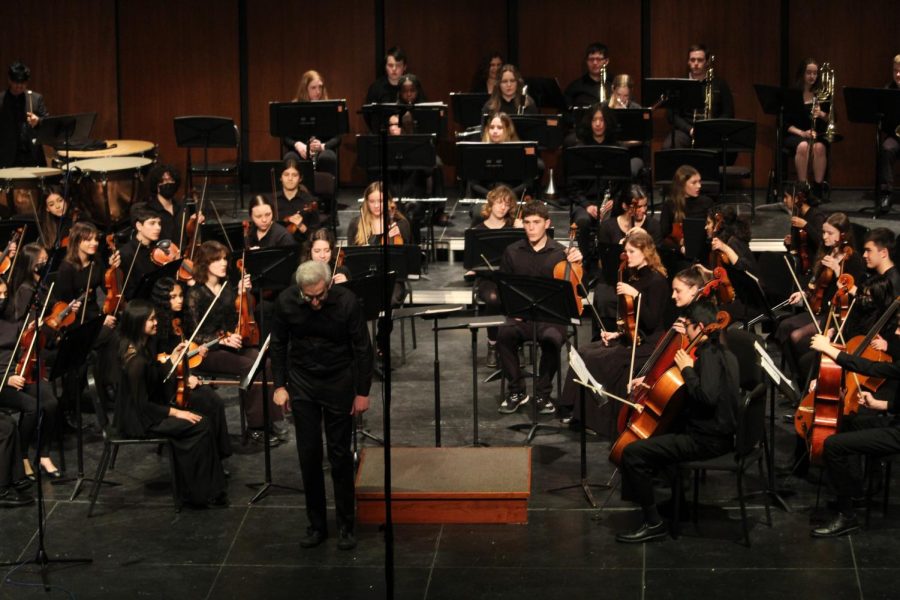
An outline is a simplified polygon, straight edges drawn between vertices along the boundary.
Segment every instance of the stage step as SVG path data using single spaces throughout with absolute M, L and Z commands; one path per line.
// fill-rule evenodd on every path
M 399 523 L 527 523 L 527 506 L 531 487 L 531 447 L 453 448 L 426 448 L 391 448 L 392 478 L 392 521 Z M 360 523 L 384 523 L 384 456 L 382 448 L 364 448 L 356 482 L 357 516 Z

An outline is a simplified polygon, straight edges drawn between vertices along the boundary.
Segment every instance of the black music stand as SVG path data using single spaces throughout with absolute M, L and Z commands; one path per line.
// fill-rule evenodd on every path
M 756 143 L 756 125 L 755 121 L 737 119 L 718 118 L 697 121 L 694 125 L 695 148 L 704 148 L 717 149 L 721 156 L 720 175 L 720 198 L 725 199 L 726 193 L 727 167 L 729 163 L 729 153 L 744 151 L 754 152 Z M 755 199 L 751 198 L 751 213 L 755 218 Z
M 509 182 L 515 185 L 530 185 L 537 176 L 537 166 L 538 150 L 535 142 L 510 142 L 499 144 L 476 142 L 458 142 L 456 146 L 459 154 L 458 177 L 464 181 L 471 182 L 487 181 L 492 183 Z
M 411 173 L 422 172 L 433 173 L 436 162 L 435 134 L 408 134 L 410 135 L 389 136 L 387 140 L 387 169 L 389 174 L 397 174 L 402 175 Z M 366 171 L 368 181 L 380 179 L 382 163 L 381 138 L 375 135 L 357 135 L 358 153 L 357 164 Z
M 244 256 L 244 268 L 246 273 L 250 274 L 253 288 L 259 290 L 259 299 L 266 298 L 266 292 L 272 292 L 276 297 L 279 292 L 293 283 L 293 278 L 300 261 L 300 246 L 291 246 L 267 248 L 247 251 Z M 259 324 L 262 335 L 268 336 L 265 320 L 267 310 L 259 309 L 260 320 Z
M 412 114 L 414 125 L 414 132 L 422 134 L 434 134 L 437 140 L 442 140 L 446 139 L 447 127 L 447 105 L 442 103 L 421 103 L 406 107 L 406 111 Z
M 524 82 L 527 87 L 527 94 L 532 97 L 536 104 L 540 108 L 553 108 L 561 112 L 566 112 L 568 109 L 568 104 L 557 79 L 553 77 L 527 77 Z
M 200 225 L 200 233 L 201 239 L 205 241 L 212 240 L 218 241 L 228 248 L 233 253 L 239 252 L 245 248 L 245 240 L 242 222 L 232 222 L 226 223 L 206 221 Z
M 513 123 L 518 137 L 523 141 L 535 141 L 541 149 L 556 150 L 562 145 L 563 137 L 562 116 L 558 114 L 552 115 L 508 115 Z
M 174 130 L 177 147 L 186 148 L 188 153 L 188 165 L 187 169 L 188 181 L 187 189 L 192 189 L 192 174 L 193 170 L 190 159 L 190 148 L 203 148 L 203 160 L 204 182 L 208 181 L 210 164 L 208 157 L 209 148 L 233 148 L 235 144 L 235 123 L 231 118 L 216 116 L 182 116 L 174 118 Z M 238 188 L 242 187 L 240 181 L 238 181 Z M 243 206 L 242 190 L 240 194 Z
M 784 116 L 786 108 L 793 110 L 803 106 L 803 93 L 799 90 L 763 84 L 754 84 L 754 88 L 759 103 L 765 114 L 776 115 L 775 138 L 775 183 L 773 192 L 774 198 L 772 203 L 780 204 L 782 200 L 784 180 L 783 165 L 780 157 L 784 142 Z
M 346 99 L 307 102 L 269 102 L 269 131 L 271 136 L 280 138 L 289 137 L 296 139 L 308 139 L 314 137 L 321 140 L 327 140 L 349 131 L 349 120 Z
M 453 92 L 450 97 L 454 121 L 463 129 L 481 126 L 483 119 L 483 107 L 490 97 L 489 93 L 475 93 Z
M 497 284 L 505 315 L 509 318 L 517 318 L 531 322 L 534 350 L 531 355 L 532 361 L 533 390 L 538 375 L 537 364 L 537 322 L 560 324 L 566 326 L 579 325 L 581 322 L 570 282 L 548 278 L 509 274 L 497 271 L 492 274 Z M 532 401 L 530 413 L 531 422 L 510 427 L 514 430 L 527 430 L 525 444 L 530 443 L 540 428 L 558 431 L 558 427 L 538 422 L 536 401 Z
M 55 148 L 64 150 L 66 164 L 71 160 L 69 154 L 72 144 L 80 140 L 85 140 L 89 138 L 96 118 L 97 112 L 89 112 L 47 117 L 41 120 L 39 128 L 35 130 L 38 142 L 44 145 L 49 145 Z M 67 164 L 64 169 L 65 175 L 63 189 L 63 196 L 69 203 L 69 181 L 71 173 Z M 107 198 L 107 220 L 110 220 Z
M 658 106 L 666 106 L 670 112 L 670 122 L 674 123 L 670 134 L 671 144 L 674 148 L 675 133 L 674 122 L 674 115 L 677 111 L 692 107 L 702 107 L 704 103 L 704 86 L 702 81 L 685 78 L 644 78 L 642 92 L 644 98 L 657 98 Z
M 590 146 L 575 146 L 564 149 L 564 161 L 567 180 L 586 181 L 593 181 L 596 189 L 601 190 L 603 181 L 612 182 L 627 182 L 631 180 L 630 152 L 626 149 L 618 146 L 606 146 L 592 145 Z M 570 203 L 570 217 L 575 204 Z
M 261 500 L 271 491 L 275 489 L 293 492 L 302 493 L 303 489 L 274 483 L 272 482 L 270 435 L 268 385 L 264 367 L 270 346 L 271 336 L 268 335 L 261 346 L 256 360 L 238 386 L 241 391 L 247 392 L 253 384 L 258 373 L 261 380 L 263 403 L 263 418 L 265 425 L 263 429 L 264 443 L 264 481 L 257 483 L 247 483 L 247 487 L 254 489 L 259 488 L 258 492 L 249 500 L 248 505 L 252 505 Z
M 502 229 L 483 229 L 469 228 L 464 231 L 464 252 L 463 267 L 468 270 L 476 270 L 489 269 L 498 267 L 506 248 L 512 243 L 526 238 L 524 229 L 507 227 Z M 484 264 L 486 259 L 489 264 Z
M 625 109 L 616 109 L 613 113 L 617 126 L 615 138 L 621 143 L 632 142 L 639 142 L 646 144 L 652 140 L 653 130 L 652 111 L 648 108 L 627 108 Z
M 880 214 L 890 212 L 890 204 L 882 208 L 879 197 L 881 192 L 878 183 L 878 157 L 881 147 L 880 133 L 885 123 L 893 123 L 900 124 L 900 90 L 881 88 L 871 88 L 843 87 L 848 121 L 856 123 L 866 123 L 874 125 L 874 156 L 876 157 L 873 190 L 875 219 Z

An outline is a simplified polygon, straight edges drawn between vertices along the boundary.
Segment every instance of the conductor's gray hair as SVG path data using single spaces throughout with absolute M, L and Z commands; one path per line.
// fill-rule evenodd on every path
M 326 263 L 312 260 L 308 260 L 300 264 L 295 275 L 295 279 L 297 284 L 301 289 L 306 286 L 311 286 L 323 281 L 328 281 L 330 276 L 328 265 Z

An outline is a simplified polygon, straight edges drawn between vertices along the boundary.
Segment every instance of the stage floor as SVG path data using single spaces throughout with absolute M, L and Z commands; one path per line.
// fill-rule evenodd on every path
M 760 599 L 782 595 L 796 597 L 895 598 L 898 569 L 895 559 L 900 512 L 895 505 L 887 518 L 873 509 L 871 528 L 834 541 L 810 539 L 809 528 L 830 514 L 824 506 L 831 497 L 825 485 L 817 506 L 817 483 L 802 478 L 779 476 L 779 486 L 791 512 L 773 507 L 773 528 L 766 527 L 761 496 L 750 499 L 751 548 L 743 547 L 733 477 L 712 473 L 701 487 L 699 524 L 683 523 L 682 537 L 635 547 L 615 543 L 614 533 L 637 526 L 641 513 L 619 499 L 618 478 L 607 458 L 609 441 L 588 435 L 588 480 L 613 487 L 593 490 L 599 508 L 590 508 L 580 488 L 552 494 L 546 490 L 579 482 L 579 434 L 564 427 L 541 431 L 533 442 L 532 489 L 527 525 L 395 525 L 394 581 L 397 598 L 571 599 L 599 595 L 611 598 L 684 598 L 697 596 Z M 316 550 L 298 548 L 306 526 L 303 494 L 276 492 L 252 507 L 247 504 L 255 492 L 246 485 L 263 479 L 263 452 L 257 445 L 242 447 L 235 436 L 236 454 L 228 460 L 230 507 L 221 509 L 173 511 L 168 484 L 168 459 L 146 448 L 124 448 L 109 478 L 123 485 L 103 488 L 94 518 L 87 519 L 87 492 L 69 502 L 72 484 L 47 485 L 46 550 L 52 558 L 89 557 L 92 565 L 51 568 L 52 594 L 44 594 L 34 566 L 3 570 L 0 599 L 67 597 L 98 599 L 147 598 L 173 599 L 234 598 L 296 599 L 383 598 L 385 587 L 385 539 L 377 526 L 359 525 L 356 551 L 338 552 L 332 519 L 332 537 Z M 399 327 L 394 330 L 391 402 L 392 443 L 404 447 L 434 446 L 433 340 L 429 322 L 417 321 L 418 349 L 407 340 L 407 362 L 400 366 Z M 470 336 L 466 330 L 440 332 L 441 432 L 443 446 L 465 446 L 473 442 Z M 526 438 L 508 427 L 529 420 L 523 410 L 513 415 L 498 415 L 500 383 L 479 384 L 479 439 L 493 446 L 521 446 Z M 0 510 L 0 562 L 32 558 L 36 551 L 36 508 Z M 301 487 L 294 441 L 272 450 L 274 482 Z M 786 408 L 778 405 L 775 444 L 777 466 L 790 467 L 794 449 L 794 432 L 779 419 Z M 416 290 L 443 288 L 461 278 L 461 266 L 434 265 Z M 376 436 L 382 436 L 383 391 L 376 382 L 365 426 Z M 86 471 L 94 473 L 102 444 L 91 428 L 86 433 Z M 778 227 L 768 219 L 786 221 L 785 213 L 763 208 L 757 212 L 759 227 Z M 239 431 L 236 395 L 225 389 L 231 432 Z M 65 437 L 68 474 L 75 474 L 74 434 Z M 479 381 L 491 372 L 483 366 L 485 340 L 481 333 Z M 757 490 L 763 483 L 751 476 L 746 489 Z M 559 427 L 556 417 L 544 416 L 540 422 Z M 896 218 L 879 221 L 900 230 Z M 581 327 L 581 342 L 589 340 L 588 327 Z M 362 446 L 377 447 L 376 442 L 360 437 Z

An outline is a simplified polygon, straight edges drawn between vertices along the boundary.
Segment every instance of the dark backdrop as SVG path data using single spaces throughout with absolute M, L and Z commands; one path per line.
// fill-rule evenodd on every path
M 446 99 L 450 91 L 467 90 L 480 59 L 495 48 L 516 59 L 525 75 L 555 75 L 563 87 L 581 73 L 584 46 L 591 41 L 603 41 L 610 47 L 613 73 L 627 72 L 636 76 L 683 76 L 688 45 L 696 40 L 706 43 L 717 56 L 716 74 L 728 81 L 734 94 L 738 117 L 759 121 L 757 184 L 762 185 L 772 161 L 773 119 L 760 111 L 751 84 L 792 80 L 795 66 L 805 55 L 832 62 L 836 69 L 838 85 L 881 86 L 889 80 L 900 21 L 894 0 L 872 0 L 861 4 L 824 0 L 620 0 L 614 3 L 595 0 L 443 0 L 425 3 L 414 0 L 345 0 L 341 2 L 276 2 L 272 0 L 58 0 L 50 3 L 30 1 L 0 4 L 0 19 L 8 35 L 0 36 L 0 65 L 20 58 L 33 69 L 31 88 L 44 94 L 52 114 L 97 110 L 95 136 L 149 139 L 159 144 L 161 158 L 182 165 L 185 157 L 175 146 L 171 119 L 183 114 L 212 114 L 234 117 L 244 136 L 245 160 L 277 159 L 280 146 L 268 133 L 267 102 L 292 99 L 300 73 L 311 67 L 323 72 L 331 97 L 348 99 L 353 133 L 363 131 L 362 121 L 355 114 L 374 75 L 380 49 L 399 43 L 410 56 L 410 70 L 420 76 L 430 99 Z M 863 188 L 871 183 L 874 159 L 870 127 L 848 123 L 842 97 L 838 97 L 837 126 L 847 139 L 834 147 L 833 185 Z M 349 134 L 341 151 L 343 181 L 361 182 L 361 173 L 355 167 L 355 143 Z M 655 118 L 657 145 L 667 128 L 661 111 Z

